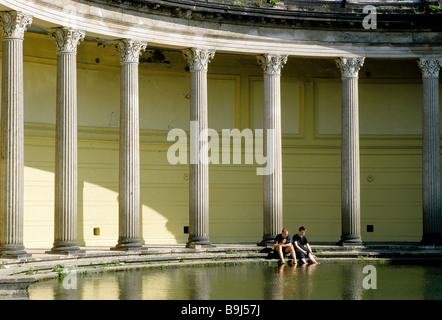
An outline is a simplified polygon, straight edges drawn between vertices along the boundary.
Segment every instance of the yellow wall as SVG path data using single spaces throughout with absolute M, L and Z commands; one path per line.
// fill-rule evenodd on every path
M 420 241 L 422 227 L 421 198 L 421 89 L 420 72 L 415 61 L 367 60 L 360 73 L 361 183 L 361 229 L 363 241 Z M 333 242 L 340 240 L 340 115 L 341 83 L 339 71 L 332 59 L 305 59 L 289 57 L 281 76 L 283 149 L 284 224 L 293 235 L 301 224 L 307 227 L 310 241 Z M 118 142 L 120 71 L 118 54 L 110 45 L 84 41 L 78 48 L 78 193 L 79 241 L 82 246 L 115 245 L 118 238 Z M 140 122 L 142 234 L 145 243 L 184 243 L 188 235 L 183 233 L 184 226 L 188 225 L 188 165 L 169 165 L 166 155 L 171 142 L 166 140 L 168 130 L 175 128 L 189 130 L 190 100 L 190 73 L 185 71 L 185 61 L 179 52 L 165 52 L 167 63 L 140 63 Z M 50 247 L 53 243 L 55 112 L 56 86 L 56 46 L 46 35 L 27 33 L 24 41 L 25 117 L 25 213 L 24 238 L 26 247 Z M 212 165 L 210 169 L 210 235 L 212 242 L 259 242 L 262 236 L 262 176 L 256 176 L 256 165 Z M 209 127 L 217 130 L 237 128 L 262 129 L 263 97 L 262 72 L 255 57 L 217 53 L 210 64 L 208 77 Z M 366 233 L 366 224 L 374 224 L 374 233 Z M 95 227 L 101 228 L 99 237 L 92 233 Z

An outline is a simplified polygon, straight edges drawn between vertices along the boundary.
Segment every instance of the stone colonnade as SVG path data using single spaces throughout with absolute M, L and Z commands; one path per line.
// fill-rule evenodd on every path
M 358 96 L 358 72 L 364 61 L 364 58 L 342 58 L 337 61 L 337 66 L 341 70 L 342 88 L 342 106 L 341 139 L 341 219 L 342 231 L 340 244 L 361 244 L 360 225 L 360 170 L 359 147 L 359 129 Z
M 215 52 L 211 50 L 192 48 L 182 52 L 188 64 L 191 75 L 191 93 L 190 120 L 197 124 L 196 134 L 190 137 L 190 156 L 191 158 L 189 170 L 189 237 L 187 247 L 202 246 L 212 246 L 209 237 L 209 179 L 208 156 L 208 115 L 207 92 L 207 77 L 208 65 L 211 59 L 213 59 Z
M 80 41 L 84 39 L 85 34 L 83 32 L 66 28 L 55 28 L 48 30 L 50 37 L 55 40 L 57 47 L 57 97 L 56 120 L 55 191 L 54 239 L 54 245 L 51 252 L 58 253 L 81 253 L 77 241 L 77 91 L 76 58 L 77 47 Z
M 24 258 L 29 256 L 23 246 L 24 138 L 23 95 L 23 40 L 26 29 L 32 22 L 32 17 L 20 12 L 9 11 L 0 13 L 0 25 L 3 35 L 2 87 L 1 106 L 0 211 L 0 254 L 6 257 Z M 76 60 L 77 45 L 86 37 L 84 31 L 61 27 L 48 30 L 49 36 L 55 40 L 57 47 L 57 90 L 54 246 L 48 253 L 82 254 L 77 242 L 77 105 Z M 140 237 L 140 184 L 138 59 L 147 44 L 129 39 L 114 40 L 114 46 L 121 57 L 120 140 L 119 159 L 119 238 L 114 250 L 143 250 Z M 214 58 L 215 51 L 201 48 L 190 48 L 182 52 L 189 66 L 191 77 L 191 120 L 198 124 L 196 137 L 192 137 L 189 182 L 189 232 L 188 247 L 212 246 L 209 235 L 209 188 L 208 161 L 201 161 L 201 155 L 207 156 L 207 92 L 207 73 L 210 60 Z M 360 227 L 360 169 L 359 150 L 358 73 L 365 59 L 361 57 L 341 57 L 336 61 L 342 76 L 342 122 L 341 189 L 342 234 L 339 245 L 362 245 Z M 257 63 L 263 68 L 264 84 L 264 150 L 270 150 L 266 157 L 273 170 L 263 176 L 263 228 L 262 245 L 270 244 L 283 226 L 281 116 L 280 79 L 281 71 L 288 58 L 284 55 L 264 54 L 257 57 Z M 439 110 L 438 81 L 442 58 L 419 58 L 418 64 L 422 71 L 423 89 L 423 231 L 422 244 L 442 244 Z
M 139 56 L 146 46 L 146 44 L 136 41 L 124 39 L 114 41 L 114 48 L 119 52 L 121 57 L 120 122 L 119 172 L 119 236 L 118 243 L 114 250 L 139 250 L 142 246 L 140 236 L 140 173 L 139 130 L 139 101 L 138 78 L 138 70 Z
M 1 28 L 3 32 L 2 82 L 1 103 L 1 135 L 0 178 L 0 254 L 15 256 L 27 256 L 23 243 L 24 174 L 24 112 L 23 89 L 23 44 L 24 34 L 28 25 L 32 24 L 32 17 L 16 12 L 1 12 L 0 17 Z
M 266 54 L 256 58 L 263 69 L 264 77 L 264 121 L 263 125 L 264 139 L 264 150 L 268 151 L 267 158 L 267 165 L 272 171 L 263 176 L 263 236 L 261 243 L 263 245 L 272 244 L 276 235 L 280 233 L 283 225 L 282 168 L 282 152 L 281 129 L 281 112 L 280 81 L 281 69 L 287 60 L 287 56 L 273 55 Z
M 423 158 L 422 175 L 423 193 L 422 197 L 423 215 L 423 233 L 422 244 L 442 244 L 442 227 L 441 204 L 441 180 L 440 157 L 440 138 L 439 103 L 439 71 L 442 65 L 442 59 L 426 58 L 420 58 L 418 62 L 420 68 L 422 72 L 423 84 L 423 115 L 422 119 L 423 139 Z

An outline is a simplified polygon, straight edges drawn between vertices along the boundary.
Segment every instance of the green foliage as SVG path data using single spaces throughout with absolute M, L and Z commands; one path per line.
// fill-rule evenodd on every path
M 416 8 L 413 8 L 413 12 L 416 14 L 427 14 L 438 13 L 436 12 L 440 7 L 441 6 L 434 4 L 430 4 L 425 6 L 420 6 Z
M 63 280 L 68 274 L 68 270 L 64 267 L 60 265 L 56 265 L 52 270 L 54 272 L 58 273 L 60 280 Z
M 52 270 L 53 272 L 57 272 L 58 273 L 63 272 L 63 267 L 60 265 L 56 265 Z

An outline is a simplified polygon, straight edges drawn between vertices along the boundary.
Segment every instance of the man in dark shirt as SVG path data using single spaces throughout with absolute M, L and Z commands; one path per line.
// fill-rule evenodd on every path
M 301 260 L 303 264 L 307 263 L 305 258 L 309 258 L 312 263 L 317 264 L 319 263 L 316 260 L 316 256 L 312 254 L 312 251 L 307 239 L 305 236 L 306 230 L 303 226 L 300 226 L 298 234 L 293 235 L 293 244 L 295 249 L 296 255 Z
M 285 264 L 284 257 L 284 255 L 290 252 L 293 259 L 293 264 L 297 264 L 296 255 L 294 251 L 293 245 L 292 245 L 288 230 L 287 228 L 284 228 L 281 234 L 278 234 L 275 238 L 273 247 L 278 254 L 281 260 L 281 264 Z

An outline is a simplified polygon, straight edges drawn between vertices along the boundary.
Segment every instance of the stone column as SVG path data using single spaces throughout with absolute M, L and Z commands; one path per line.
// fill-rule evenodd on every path
M 122 39 L 114 41 L 114 46 L 121 56 L 121 87 L 120 110 L 120 136 L 119 159 L 120 166 L 119 173 L 119 240 L 114 250 L 141 250 L 142 246 L 140 236 L 140 181 L 139 126 L 139 103 L 138 70 L 139 56 L 147 45 L 140 42 L 127 39 Z
M 341 212 L 342 232 L 341 239 L 338 244 L 343 245 L 362 245 L 360 230 L 360 170 L 359 147 L 359 126 L 358 103 L 358 73 L 360 68 L 363 64 L 365 58 L 341 58 L 337 60 L 337 66 L 341 70 L 342 88 L 342 127 L 341 131 L 342 137 L 341 172 Z
M 422 71 L 423 85 L 423 120 L 422 124 L 423 132 L 423 177 L 422 181 L 423 185 L 423 196 L 422 200 L 423 212 L 423 235 L 421 245 L 442 245 L 442 224 L 441 201 L 441 180 L 440 157 L 440 138 L 439 115 L 439 70 L 442 65 L 442 59 L 428 58 L 420 58 L 418 64 Z
M 68 254 L 76 255 L 84 252 L 79 249 L 77 241 L 77 84 L 76 59 L 77 47 L 80 41 L 84 39 L 85 34 L 81 31 L 61 27 L 48 30 L 49 36 L 56 41 L 57 49 L 57 94 L 56 125 L 56 141 L 55 145 L 56 149 L 55 162 L 55 203 L 54 226 L 54 244 L 52 249 L 47 253 Z
M 283 221 L 282 158 L 281 125 L 281 108 L 280 85 L 280 79 L 281 69 L 287 60 L 287 56 L 273 55 L 267 54 L 257 57 L 258 63 L 263 68 L 264 74 L 264 124 L 263 128 L 264 138 L 264 153 L 267 159 L 266 167 L 268 171 L 264 172 L 263 181 L 264 198 L 263 205 L 263 236 L 260 245 L 272 245 L 276 235 L 280 233 L 283 227 Z
M 209 182 L 208 159 L 208 139 L 207 92 L 207 73 L 209 61 L 214 57 L 215 51 L 194 48 L 183 50 L 183 55 L 189 66 L 191 75 L 191 109 L 190 116 L 192 131 L 190 146 L 189 203 L 189 235 L 187 247 L 206 246 L 212 246 L 209 237 Z
M 28 25 L 32 24 L 32 17 L 19 12 L 10 11 L 0 13 L 0 24 L 3 35 L 2 66 L 1 118 L 1 150 L 0 173 L 1 184 L 0 191 L 0 255 L 12 258 L 25 258 L 29 256 L 24 249 L 23 240 L 23 218 L 24 196 L 24 112 L 23 89 L 23 45 L 24 33 Z

